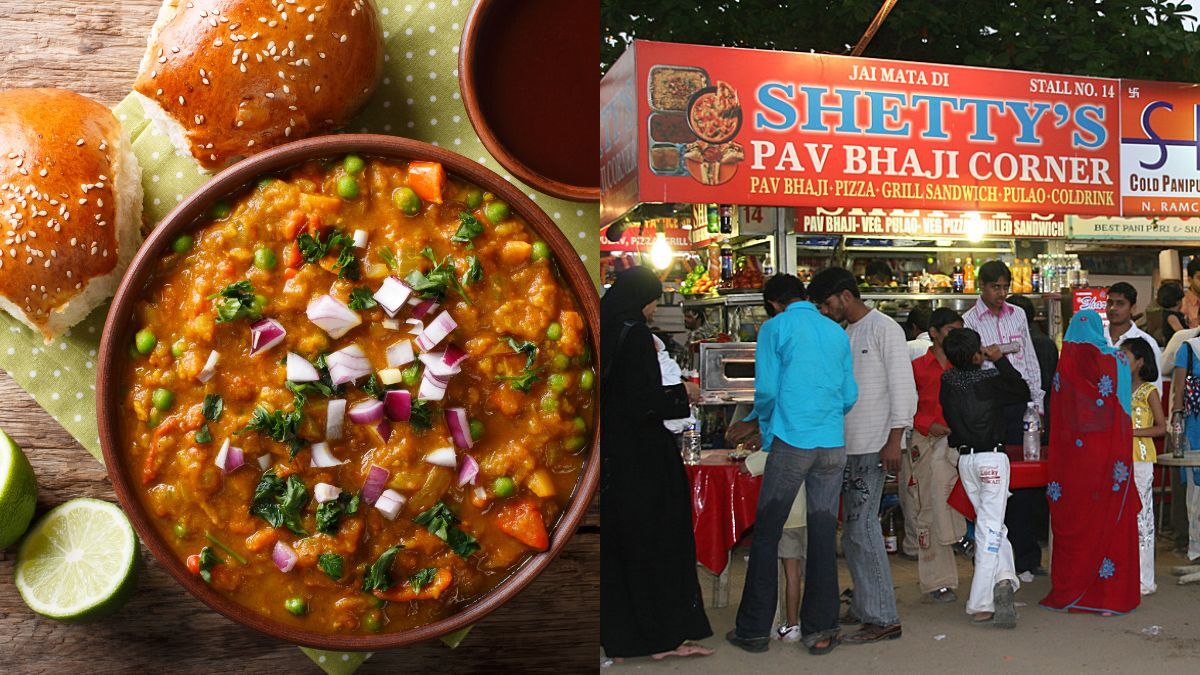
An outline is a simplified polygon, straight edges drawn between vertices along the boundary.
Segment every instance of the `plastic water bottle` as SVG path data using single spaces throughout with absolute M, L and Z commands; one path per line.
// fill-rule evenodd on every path
M 1041 440 L 1040 419 L 1034 403 L 1030 402 L 1023 418 L 1023 457 L 1025 461 L 1040 461 Z
M 1190 450 L 1185 431 L 1184 416 L 1182 412 L 1176 411 L 1172 416 L 1170 426 L 1168 432 L 1168 444 L 1170 447 L 1172 456 L 1176 458 L 1183 458 L 1186 452 Z
M 684 464 L 699 464 L 701 457 L 701 434 L 694 424 L 688 426 L 681 435 L 681 447 L 682 459 Z

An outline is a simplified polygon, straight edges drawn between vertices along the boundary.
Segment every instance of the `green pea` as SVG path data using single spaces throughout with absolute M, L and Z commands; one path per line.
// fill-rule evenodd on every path
M 573 436 L 564 441 L 564 447 L 569 451 L 577 451 L 583 448 L 586 443 L 586 438 L 582 436 Z
M 465 198 L 465 205 L 470 209 L 476 209 L 482 204 L 483 198 L 482 192 L 477 188 L 470 188 L 467 192 Z
M 181 254 L 187 252 L 193 246 L 194 240 L 192 236 L 184 234 L 177 237 L 172 243 L 172 250 L 177 253 Z
M 228 217 L 232 209 L 231 205 L 226 201 L 222 200 L 214 204 L 210 209 L 210 215 L 213 219 L 222 220 L 227 217 Z
M 372 606 L 376 608 L 383 608 L 387 603 L 387 601 L 377 597 L 373 595 L 369 596 L 369 601 Z
M 268 301 L 266 297 L 260 294 L 254 294 L 251 310 L 255 318 L 261 317 L 264 309 Z
M 514 480 L 510 477 L 506 476 L 502 476 L 495 479 L 493 483 L 493 490 L 497 497 L 508 497 L 514 494 L 516 486 Z
M 400 187 L 393 192 L 392 196 L 395 206 L 406 215 L 411 216 L 417 215 L 420 211 L 422 204 L 420 197 L 410 187 Z
M 185 538 L 188 534 L 188 530 L 186 526 L 181 522 L 176 522 L 173 527 L 173 531 L 176 538 L 181 539 Z
M 261 247 L 256 250 L 254 254 L 254 265 L 260 269 L 268 271 L 274 270 L 277 264 L 277 258 L 275 253 L 271 248 Z
M 559 401 L 557 397 L 553 395 L 547 395 L 541 399 L 541 409 L 546 412 L 553 412 L 557 410 L 559 406 Z
M 172 355 L 176 358 L 181 358 L 186 351 L 187 344 L 185 340 L 182 338 L 172 344 L 171 349 Z
M 558 353 L 553 356 L 552 364 L 555 369 L 560 371 L 568 368 L 570 364 L 570 359 L 564 354 Z
M 585 420 L 581 417 L 577 416 L 572 421 L 574 427 L 577 432 L 583 433 L 587 431 L 587 424 Z
M 157 343 L 157 339 L 154 333 L 150 329 L 146 328 L 137 332 L 135 336 L 135 344 L 137 351 L 141 354 L 149 354 L 155 347 Z
M 363 171 L 365 167 L 365 163 L 362 158 L 353 154 L 351 154 L 346 156 L 343 163 L 343 167 L 348 174 L 357 174 Z
M 357 181 L 352 175 L 342 175 L 337 182 L 337 189 L 338 193 L 343 199 L 350 200 L 356 199 L 359 194 L 359 186 Z
M 306 601 L 302 597 L 294 596 L 287 599 L 284 604 L 286 610 L 293 614 L 293 615 L 300 616 L 304 615 L 308 609 Z
M 510 210 L 509 205 L 502 201 L 491 201 L 484 208 L 484 214 L 488 220 L 493 223 L 498 223 L 508 218 L 510 214 Z
M 539 240 L 532 243 L 531 260 L 534 262 L 549 258 L 550 254 L 550 250 L 548 245 L 543 241 Z
M 407 386 L 412 386 L 418 383 L 420 376 L 420 367 L 414 364 L 402 371 L 402 381 Z
M 152 408 L 148 416 L 147 422 L 149 427 L 152 428 L 156 427 L 161 421 L 161 416 L 160 411 L 156 408 Z
M 480 420 L 472 419 L 469 423 L 470 434 L 473 441 L 477 441 L 483 436 L 485 429 L 484 425 Z
M 173 403 L 174 399 L 173 391 L 163 388 L 156 388 L 152 394 L 152 402 L 155 408 L 159 410 L 165 411 L 169 409 Z
M 376 608 L 366 613 L 363 618 L 363 624 L 366 629 L 373 632 L 380 630 L 382 627 L 381 613 Z
M 131 358 L 137 358 L 142 354 L 137 350 L 136 345 L 131 343 L 129 346 L 129 354 Z
M 594 385 L 594 373 L 590 370 L 586 370 L 580 373 L 579 382 L 580 388 L 585 391 L 591 391 Z
M 567 385 L 567 377 L 561 373 L 554 373 L 548 376 L 547 382 L 554 391 L 560 392 L 566 389 Z
M 556 341 L 562 337 L 562 327 L 560 323 L 556 322 L 552 322 L 548 327 L 546 331 L 546 335 L 548 339 Z

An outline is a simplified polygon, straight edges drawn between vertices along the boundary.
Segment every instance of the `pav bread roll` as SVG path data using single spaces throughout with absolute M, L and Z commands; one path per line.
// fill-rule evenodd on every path
M 382 74 L 383 50 L 381 26 L 372 0 L 165 0 L 152 30 L 134 87 L 148 115 L 163 129 L 181 151 L 191 155 L 206 170 L 218 169 L 240 158 L 292 140 L 329 131 L 345 124 L 369 98 Z
M 60 89 L 0 89 L 0 308 L 39 332 L 49 341 L 82 319 L 115 291 L 119 280 L 142 241 L 140 233 L 142 205 L 141 172 L 125 132 L 108 108 L 80 95 Z

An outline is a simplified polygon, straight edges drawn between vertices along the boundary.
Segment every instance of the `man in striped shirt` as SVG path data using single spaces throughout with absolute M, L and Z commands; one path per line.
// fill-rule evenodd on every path
M 1015 344 L 1017 351 L 1006 354 L 1008 362 L 1020 373 L 1030 390 L 1031 400 L 1043 415 L 1043 394 L 1040 367 L 1029 330 L 1025 311 L 1005 301 L 1011 288 L 1011 271 L 1001 260 L 990 260 L 980 267 L 977 276 L 980 299 L 963 316 L 965 326 L 979 333 L 984 346 L 1002 346 Z M 1041 550 L 1037 540 L 1035 520 L 1039 520 L 1044 509 L 1044 488 L 1026 488 L 1012 491 L 1005 517 L 1017 571 L 1025 581 L 1032 581 L 1032 576 L 1046 574 L 1041 565 Z M 1021 444 L 1022 420 L 1026 408 L 1022 403 L 1004 408 L 1006 444 Z M 983 368 L 995 368 L 991 362 L 985 361 Z

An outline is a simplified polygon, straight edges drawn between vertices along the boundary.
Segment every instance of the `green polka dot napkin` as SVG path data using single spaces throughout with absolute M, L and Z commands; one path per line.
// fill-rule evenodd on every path
M 469 123 L 458 89 L 458 54 L 462 28 L 471 3 L 466 0 L 438 0 L 434 1 L 376 0 L 383 26 L 386 50 L 384 79 L 364 111 L 343 131 L 399 135 L 425 141 L 470 157 L 520 185 L 485 149 Z M 97 459 L 101 459 L 95 416 L 95 360 L 107 304 L 52 344 L 0 311 L 0 366 Z M 132 94 L 115 107 L 114 112 L 128 132 L 143 171 L 146 221 L 157 223 L 187 195 L 209 179 L 189 157 L 178 154 L 164 134 L 146 119 L 139 103 Z M 598 279 L 597 205 L 558 200 L 522 185 L 524 191 L 552 218 L 574 245 L 582 261 L 592 267 L 594 280 Z M 330 675 L 353 673 L 370 655 L 302 650 Z M 469 628 L 442 639 L 455 648 Z

